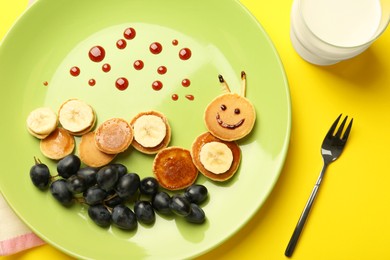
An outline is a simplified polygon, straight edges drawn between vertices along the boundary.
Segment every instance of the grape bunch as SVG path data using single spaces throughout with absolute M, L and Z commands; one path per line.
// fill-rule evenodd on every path
M 148 177 L 141 179 L 137 173 L 129 173 L 126 166 L 118 163 L 110 164 L 100 168 L 87 167 L 81 167 L 81 160 L 75 155 L 71 154 L 60 160 L 57 164 L 58 176 L 52 176 L 47 165 L 35 158 L 35 163 L 30 170 L 30 178 L 34 185 L 41 190 L 49 189 L 53 197 L 64 206 L 68 207 L 77 202 L 88 205 L 88 215 L 98 226 L 107 227 L 112 224 L 124 230 L 135 230 L 140 222 L 147 225 L 152 225 L 156 219 L 156 212 L 162 215 L 176 215 L 184 218 L 191 223 L 200 224 L 204 222 L 206 217 L 201 205 L 208 198 L 208 191 L 205 186 L 198 184 L 193 184 L 183 192 L 171 195 L 161 188 L 156 178 Z

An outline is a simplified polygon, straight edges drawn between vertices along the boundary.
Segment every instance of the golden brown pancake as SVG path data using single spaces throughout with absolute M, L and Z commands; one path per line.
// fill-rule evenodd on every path
M 180 190 L 185 188 L 189 186 L 194 183 L 198 175 L 198 171 L 193 162 L 191 156 L 190 151 L 183 148 L 177 147 L 168 147 L 158 152 L 154 160 L 153 165 L 153 171 L 155 176 L 159 182 L 162 187 L 169 190 Z
M 232 141 L 240 139 L 250 133 L 254 125 L 256 119 L 256 115 L 254 107 L 248 99 L 235 93 L 231 93 L 227 94 L 223 94 L 215 98 L 207 107 L 204 114 L 205 123 L 208 131 L 218 138 L 227 141 Z
M 133 139 L 133 130 L 131 126 L 124 119 L 118 118 L 113 118 L 108 120 L 107 120 L 100 125 L 95 132 L 95 142 L 98 149 L 103 152 L 109 154 L 117 154 L 122 152 L 126 150 L 130 145 Z
M 240 164 L 241 158 L 241 151 L 238 145 L 234 142 L 229 142 L 221 140 L 217 138 L 210 133 L 208 132 L 202 134 L 196 138 L 192 145 L 191 153 L 193 161 L 198 170 L 206 177 L 212 180 L 222 182 L 220 181 L 225 181 L 231 178 L 236 172 Z M 201 149 L 203 145 L 210 142 L 221 142 L 228 146 L 231 150 L 233 155 L 233 161 L 231 166 L 229 170 L 221 174 L 216 174 L 207 170 L 203 165 L 200 160 L 199 156 Z
M 75 145 L 75 141 L 73 136 L 68 133 L 65 129 L 59 127 L 52 132 L 49 136 L 44 139 L 40 141 L 40 148 L 42 153 L 47 157 L 51 159 L 58 160 L 63 158 L 73 152 Z
M 114 159 L 116 155 L 114 154 L 107 154 L 102 152 L 96 147 L 95 140 L 95 133 L 93 132 L 89 132 L 81 137 L 81 140 L 79 146 L 79 152 L 80 160 L 85 164 L 91 167 L 100 167 L 108 164 Z

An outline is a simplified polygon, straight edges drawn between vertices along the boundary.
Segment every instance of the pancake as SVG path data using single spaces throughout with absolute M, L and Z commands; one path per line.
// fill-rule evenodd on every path
M 75 147 L 75 141 L 73 136 L 68 133 L 64 128 L 58 127 L 47 137 L 40 141 L 40 148 L 42 153 L 47 157 L 55 160 L 59 160 L 72 153 Z
M 107 154 L 102 152 L 96 147 L 95 138 L 95 133 L 93 132 L 89 132 L 81 137 L 81 140 L 79 146 L 79 151 L 78 149 L 80 159 L 82 162 L 88 166 L 93 167 L 101 167 L 106 165 L 110 163 L 116 156 L 115 154 Z
M 239 147 L 236 142 L 229 142 L 221 140 L 210 133 L 207 132 L 202 134 L 196 138 L 192 145 L 191 153 L 194 164 L 201 173 L 206 177 L 212 180 L 221 182 L 229 179 L 234 176 L 240 164 L 241 158 L 241 151 Z M 232 153 L 233 157 L 232 163 L 229 169 L 223 173 L 216 174 L 206 169 L 202 163 L 200 159 L 200 154 L 202 147 L 206 144 L 212 142 L 220 142 L 224 144 L 229 147 Z
M 194 164 L 192 160 L 190 151 L 183 148 L 177 147 L 169 147 L 164 149 L 157 153 L 154 160 L 153 165 L 153 172 L 162 187 L 169 190 L 180 190 L 188 187 L 194 183 L 198 175 L 198 171 Z
M 98 149 L 103 152 L 109 154 L 117 154 L 125 151 L 130 145 L 133 139 L 133 130 L 131 126 L 124 119 L 118 118 L 114 118 L 107 120 L 100 125 L 95 132 L 95 143 Z
M 209 132 L 220 139 L 227 141 L 232 141 L 240 139 L 244 137 L 252 131 L 256 117 L 255 109 L 248 99 L 235 93 L 230 93 L 221 95 L 215 98 L 207 107 L 204 114 L 204 121 Z

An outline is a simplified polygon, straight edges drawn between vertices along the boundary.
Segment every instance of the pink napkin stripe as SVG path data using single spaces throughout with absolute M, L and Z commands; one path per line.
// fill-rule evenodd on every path
M 9 239 L 8 240 L 0 241 L 0 256 L 2 256 L 14 254 L 27 249 L 45 244 L 45 242 L 38 237 L 33 233 L 28 233 L 20 236 Z

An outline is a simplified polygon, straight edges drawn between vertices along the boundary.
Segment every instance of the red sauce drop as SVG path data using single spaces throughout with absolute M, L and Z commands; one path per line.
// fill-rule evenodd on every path
M 178 96 L 177 94 L 173 94 L 172 96 L 172 100 L 175 101 L 177 101 L 179 97 Z
M 119 39 L 116 43 L 117 48 L 120 49 L 125 49 L 127 45 L 127 42 L 123 39 Z
M 183 79 L 181 84 L 182 84 L 183 87 L 189 87 L 191 83 L 189 79 Z
M 192 54 L 190 49 L 188 48 L 183 48 L 179 51 L 179 55 L 180 59 L 184 60 L 188 60 L 191 56 Z
M 178 45 L 178 41 L 179 40 L 175 39 L 173 40 L 172 41 L 172 45 L 177 46 Z
M 192 95 L 187 95 L 185 96 L 188 100 L 193 101 L 194 100 L 194 96 Z
M 144 65 L 144 62 L 141 60 L 137 60 L 133 63 L 133 67 L 137 70 L 139 70 L 143 69 Z
M 104 59 L 105 55 L 105 51 L 103 47 L 99 46 L 95 46 L 91 48 L 89 52 L 89 58 L 94 62 L 100 62 Z
M 150 46 L 149 48 L 150 52 L 154 54 L 157 54 L 161 53 L 162 49 L 162 45 L 161 44 L 157 42 L 153 42 Z
M 107 72 L 106 73 L 110 71 L 111 69 L 111 65 L 107 63 L 103 64 L 102 68 L 103 72 Z
M 134 28 L 130 27 L 128 28 L 126 28 L 123 34 L 126 39 L 131 40 L 135 38 L 136 34 L 136 32 Z
M 46 81 L 44 81 L 43 84 L 44 86 L 48 86 L 48 82 Z
M 164 66 L 159 66 L 157 70 L 158 73 L 162 75 L 166 73 L 167 72 L 167 68 Z
M 79 75 L 80 74 L 80 70 L 77 66 L 73 66 L 70 70 L 70 74 L 75 77 Z
M 157 80 L 152 83 L 152 88 L 157 91 L 161 90 L 163 86 L 162 82 Z
M 94 86 L 96 84 L 96 80 L 94 79 L 90 79 L 88 82 L 88 83 L 90 86 Z
M 127 89 L 127 88 L 129 84 L 128 80 L 126 78 L 122 77 L 121 77 L 117 79 L 115 85 L 117 89 L 122 91 L 126 89 Z

